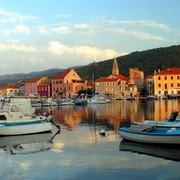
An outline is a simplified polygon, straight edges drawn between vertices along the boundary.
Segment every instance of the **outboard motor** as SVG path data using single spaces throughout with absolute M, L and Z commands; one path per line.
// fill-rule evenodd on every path
M 172 112 L 170 116 L 169 121 L 171 122 L 175 121 L 176 117 L 178 116 L 178 112 L 176 111 L 174 112 Z

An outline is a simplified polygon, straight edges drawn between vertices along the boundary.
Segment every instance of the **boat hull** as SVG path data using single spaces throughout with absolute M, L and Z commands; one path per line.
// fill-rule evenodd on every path
M 0 126 L 0 135 L 2 136 L 17 135 L 32 134 L 45 132 L 49 132 L 53 129 L 52 128 L 51 122 L 39 121 L 35 122 L 25 122 L 19 123 L 21 122 L 5 123 L 1 123 Z
M 123 127 L 124 128 L 120 128 L 120 137 L 123 139 L 138 142 L 144 143 L 159 144 L 180 144 L 180 130 L 173 130 L 166 128 L 162 128 L 162 132 L 157 132 L 156 130 L 152 132 L 145 132 L 129 130 L 128 129 Z

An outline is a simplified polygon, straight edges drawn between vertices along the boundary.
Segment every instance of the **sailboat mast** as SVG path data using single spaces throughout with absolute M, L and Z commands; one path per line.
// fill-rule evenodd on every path
M 95 62 L 94 60 L 93 67 L 93 89 L 92 93 L 96 94 L 95 93 Z

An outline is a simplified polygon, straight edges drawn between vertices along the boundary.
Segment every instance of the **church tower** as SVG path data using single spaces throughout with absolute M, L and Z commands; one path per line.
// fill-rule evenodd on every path
M 116 58 L 114 58 L 112 70 L 112 74 L 120 75 L 119 74 L 119 70 Z

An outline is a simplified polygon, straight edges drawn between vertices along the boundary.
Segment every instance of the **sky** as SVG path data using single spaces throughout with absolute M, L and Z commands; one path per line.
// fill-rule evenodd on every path
M 53 68 L 68 68 L 73 66 L 86 65 L 94 61 L 97 62 L 128 54 L 133 52 L 162 47 L 167 47 L 180 44 L 180 0 L 25 0 L 0 0 L 0 75 L 19 73 L 26 73 L 45 70 Z

